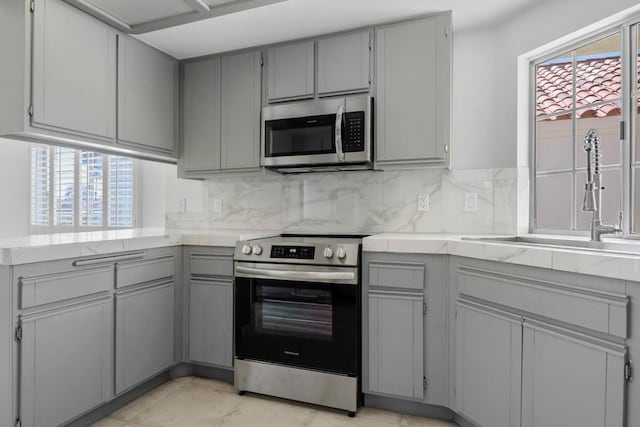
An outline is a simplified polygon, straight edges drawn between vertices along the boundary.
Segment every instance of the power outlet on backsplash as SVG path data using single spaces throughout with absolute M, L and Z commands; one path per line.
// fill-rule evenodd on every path
M 213 213 L 216 214 L 221 214 L 222 212 L 222 202 L 223 202 L 222 198 L 217 197 L 213 199 Z
M 417 200 L 418 207 L 418 211 L 421 212 L 428 212 L 430 209 L 430 198 L 429 194 L 421 194 L 423 195 L 418 195 L 418 202 Z
M 464 196 L 464 212 L 469 213 L 477 212 L 478 210 L 478 193 L 465 193 Z

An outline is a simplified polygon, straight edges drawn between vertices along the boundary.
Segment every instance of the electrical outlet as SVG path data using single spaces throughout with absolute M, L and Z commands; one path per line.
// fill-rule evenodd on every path
M 186 198 L 179 198 L 176 204 L 176 209 L 178 213 L 185 213 L 186 211 L 186 205 L 187 203 Z
M 477 212 L 478 210 L 478 193 L 465 193 L 464 198 L 464 212 L 470 213 L 473 212 Z
M 217 197 L 213 199 L 213 212 L 216 214 L 221 214 L 222 212 L 222 202 L 223 202 L 222 198 Z
M 424 194 L 422 195 L 418 195 L 418 202 L 417 200 L 418 206 L 418 211 L 421 212 L 426 212 L 430 210 L 430 198 L 429 194 Z

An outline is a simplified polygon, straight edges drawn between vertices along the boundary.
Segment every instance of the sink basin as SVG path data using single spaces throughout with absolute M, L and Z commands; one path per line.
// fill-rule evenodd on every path
M 506 244 L 529 245 L 538 247 L 542 247 L 603 252 L 630 255 L 640 255 L 640 240 L 638 243 L 607 240 L 601 242 L 597 242 L 586 240 L 579 240 L 555 238 L 551 238 L 527 236 L 518 236 L 516 237 L 475 238 L 463 238 L 463 240 Z

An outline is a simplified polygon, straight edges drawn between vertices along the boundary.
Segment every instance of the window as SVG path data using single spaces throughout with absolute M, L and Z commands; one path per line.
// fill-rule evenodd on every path
M 637 73 L 640 59 L 622 53 L 632 51 L 624 46 L 631 46 L 628 28 L 622 26 L 617 30 L 580 44 L 533 63 L 535 116 L 533 129 L 532 184 L 533 202 L 531 224 L 531 231 L 584 234 L 590 230 L 591 212 L 582 212 L 582 205 L 586 175 L 586 154 L 583 147 L 585 135 L 589 129 L 597 129 L 600 135 L 602 181 L 605 189 L 602 193 L 602 214 L 604 223 L 617 224 L 620 211 L 629 219 L 625 228 L 626 233 L 640 233 L 639 207 L 632 200 L 640 201 L 640 189 L 636 190 L 635 197 L 631 197 L 629 175 L 637 182 L 636 189 L 640 185 L 640 155 L 636 154 L 630 174 L 628 167 L 631 154 L 629 141 L 621 137 L 621 121 L 627 129 L 631 125 L 630 114 L 625 110 L 630 93 L 634 99 L 632 105 L 637 105 L 638 83 L 630 92 L 630 74 L 638 82 Z M 635 34 L 638 29 L 634 26 L 630 31 Z M 640 133 L 635 139 L 640 140 Z
M 135 190 L 135 161 L 129 158 L 66 148 L 34 145 L 31 150 L 31 229 L 36 232 L 100 230 L 114 228 L 132 228 L 135 224 L 134 194 Z

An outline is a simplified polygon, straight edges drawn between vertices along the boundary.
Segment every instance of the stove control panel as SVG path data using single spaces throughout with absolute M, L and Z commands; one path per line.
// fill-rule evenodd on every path
M 315 247 L 301 246 L 279 246 L 275 245 L 271 247 L 271 253 L 270 257 L 273 258 L 295 259 L 312 260 L 315 258 Z

